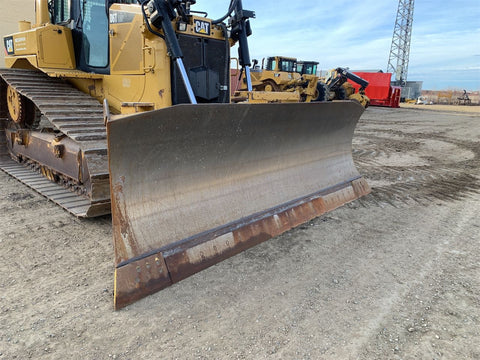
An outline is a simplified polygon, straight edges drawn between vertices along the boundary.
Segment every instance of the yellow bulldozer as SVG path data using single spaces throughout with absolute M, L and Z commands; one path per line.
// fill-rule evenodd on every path
M 274 56 L 262 60 L 262 64 L 260 67 L 257 60 L 253 60 L 254 66 L 250 73 L 253 90 L 257 93 L 257 98 L 267 96 L 267 99 L 271 102 L 279 101 L 302 102 L 321 101 L 325 92 L 324 88 L 319 84 L 316 70 L 317 62 L 299 62 L 294 58 L 279 56 Z M 247 89 L 246 78 L 242 78 L 244 83 L 237 95 L 242 96 Z M 269 93 L 274 92 L 274 94 Z
M 364 109 L 355 102 L 311 103 L 254 103 L 247 101 L 233 104 L 230 97 L 230 47 L 239 44 L 239 60 L 246 78 L 247 92 L 251 93 L 250 62 L 247 37 L 251 34 L 250 19 L 256 14 L 243 8 L 241 0 L 230 0 L 225 17 L 212 19 L 190 9 L 195 1 L 173 0 L 118 1 L 104 0 L 35 0 L 36 23 L 19 22 L 19 31 L 3 36 L 6 68 L 0 69 L 0 168 L 78 217 L 92 217 L 112 213 L 115 258 L 114 306 L 118 309 L 289 229 L 368 193 L 370 188 L 354 166 L 351 151 L 353 132 Z

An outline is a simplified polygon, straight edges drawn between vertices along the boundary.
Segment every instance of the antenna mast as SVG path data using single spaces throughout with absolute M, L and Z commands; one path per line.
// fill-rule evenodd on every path
M 410 46 L 412 29 L 414 6 L 414 0 L 399 0 L 399 2 L 396 19 L 387 69 L 387 72 L 390 72 L 395 75 L 395 85 L 399 85 L 403 88 L 406 86 L 408 69 Z

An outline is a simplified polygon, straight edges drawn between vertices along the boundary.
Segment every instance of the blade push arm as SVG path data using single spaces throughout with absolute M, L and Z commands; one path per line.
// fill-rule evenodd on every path
M 250 26 L 249 18 L 254 18 L 256 14 L 252 11 L 244 10 L 241 0 L 236 0 L 234 8 L 235 12 L 231 20 L 232 29 L 231 34 L 232 39 L 239 42 L 239 60 L 240 64 L 245 71 L 245 73 L 247 84 L 247 90 L 252 92 L 252 86 L 250 74 L 250 69 L 251 63 L 248 44 L 247 37 L 253 33 Z
M 156 27 L 163 30 L 165 36 L 164 36 L 170 56 L 177 65 L 187 92 L 189 99 L 192 104 L 197 104 L 196 98 L 189 80 L 182 60 L 183 54 L 171 22 L 176 16 L 175 11 L 175 7 L 180 2 L 171 0 L 152 0 L 147 4 L 150 14 L 150 22 Z

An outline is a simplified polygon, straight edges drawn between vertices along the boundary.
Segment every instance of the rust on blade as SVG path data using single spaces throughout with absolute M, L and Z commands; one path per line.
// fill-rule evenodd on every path
M 287 207 L 283 206 L 279 209 L 273 209 L 258 220 L 252 218 L 246 222 L 230 224 L 227 229 L 218 230 L 208 234 L 203 234 L 171 244 L 167 249 L 159 249 L 157 253 L 149 255 L 145 258 L 122 264 L 116 270 L 115 308 L 119 309 L 157 291 L 161 290 L 194 274 L 265 241 L 277 236 L 293 228 L 369 193 L 371 189 L 363 178 L 359 178 L 331 190 L 323 191 L 310 197 L 304 201 Z M 145 268 L 153 262 L 159 266 L 155 274 Z
M 359 179 L 354 181 L 362 185 L 364 192 L 360 194 L 354 191 L 353 182 L 343 188 L 327 194 L 312 197 L 303 203 L 286 208 L 283 208 L 279 211 L 274 210 L 259 220 L 231 226 L 236 229 L 217 237 L 213 237 L 198 244 L 195 237 L 185 243 L 180 242 L 176 247 L 164 252 L 165 260 L 173 283 L 177 282 L 262 242 L 279 235 L 295 227 L 336 208 L 369 193 L 369 188 L 364 179 Z
M 163 289 L 171 284 L 171 282 L 165 262 L 161 253 L 157 253 L 136 261 L 134 261 L 125 266 L 120 267 L 115 269 L 115 290 L 114 305 L 115 309 L 120 309 L 146 296 Z
M 367 182 L 366 182 L 364 178 L 362 178 L 352 181 L 352 186 L 354 191 L 357 198 L 359 198 L 368 194 L 371 192 L 371 189 Z
M 123 194 L 123 186 L 125 179 L 124 175 L 113 184 L 113 180 L 111 193 L 115 200 L 113 203 L 112 212 L 112 221 L 114 236 L 115 260 L 117 264 L 128 259 L 128 252 L 139 253 L 137 242 L 134 234 L 132 230 L 132 225 L 129 219 L 126 205 Z

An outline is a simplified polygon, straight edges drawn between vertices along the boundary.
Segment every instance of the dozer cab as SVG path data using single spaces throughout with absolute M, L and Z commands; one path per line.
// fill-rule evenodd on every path
M 354 166 L 351 153 L 352 133 L 364 109 L 355 102 L 321 103 L 230 103 L 230 46 L 239 43 L 239 60 L 246 78 L 247 92 L 251 94 L 250 61 L 247 39 L 251 32 L 249 20 L 255 13 L 243 9 L 241 0 L 230 0 L 227 13 L 221 19 L 212 19 L 190 9 L 195 1 L 174 0 L 122 1 L 86 0 L 36 0 L 36 24 L 20 22 L 19 32 L 4 35 L 6 69 L 0 69 L 0 167 L 76 216 L 88 218 L 112 212 L 115 258 L 114 308 L 120 308 L 289 229 L 368 193 L 369 187 Z
M 302 75 L 317 75 L 317 67 L 319 63 L 314 61 L 298 61 L 297 64 L 297 72 L 301 74 Z

